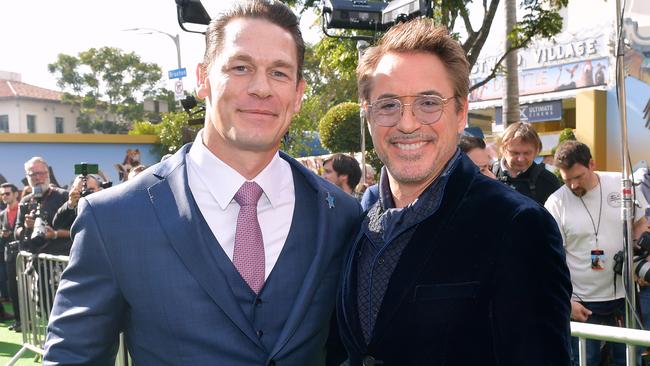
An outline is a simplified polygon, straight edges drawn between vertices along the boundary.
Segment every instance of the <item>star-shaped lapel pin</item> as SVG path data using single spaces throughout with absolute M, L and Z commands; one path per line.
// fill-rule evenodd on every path
M 331 192 L 327 192 L 327 195 L 326 200 L 330 209 L 335 207 L 334 202 L 334 197 L 329 193 Z

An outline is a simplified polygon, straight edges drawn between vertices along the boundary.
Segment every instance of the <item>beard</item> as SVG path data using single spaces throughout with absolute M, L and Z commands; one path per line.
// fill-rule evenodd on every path
M 31 186 L 34 196 L 40 197 L 41 196 L 49 189 L 50 183 L 50 178 L 48 177 L 44 182 L 40 184 L 36 184 L 33 186 Z
M 583 197 L 586 193 L 587 191 L 583 188 L 579 187 L 581 188 L 571 189 L 571 191 L 575 196 L 579 197 Z

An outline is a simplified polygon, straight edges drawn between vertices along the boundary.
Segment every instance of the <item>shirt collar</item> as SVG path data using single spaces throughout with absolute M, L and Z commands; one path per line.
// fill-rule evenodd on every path
M 197 133 L 196 138 L 188 154 L 188 158 L 196 165 L 197 171 L 199 178 L 215 199 L 222 210 L 225 210 L 243 183 L 247 181 L 243 176 L 216 156 L 203 144 L 202 135 L 203 129 Z M 290 165 L 284 164 L 277 151 L 274 156 L 267 166 L 255 177 L 251 180 L 257 183 L 261 188 L 273 207 L 276 207 L 281 202 L 281 193 L 288 179 L 292 179 Z

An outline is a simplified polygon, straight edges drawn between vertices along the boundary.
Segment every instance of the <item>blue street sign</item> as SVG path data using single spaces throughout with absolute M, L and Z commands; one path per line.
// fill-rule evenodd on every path
M 187 74 L 186 68 L 181 68 L 177 69 L 168 71 L 168 73 L 169 79 L 181 78 L 186 76 Z

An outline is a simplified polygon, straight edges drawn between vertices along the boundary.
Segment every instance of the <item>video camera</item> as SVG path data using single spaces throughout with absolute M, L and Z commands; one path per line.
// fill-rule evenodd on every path
M 86 177 L 90 174 L 99 174 L 98 164 L 89 164 L 84 162 L 74 165 L 74 175 L 82 175 L 82 190 L 80 194 L 81 197 L 84 197 L 94 192 L 94 191 L 88 189 L 87 182 L 88 178 Z M 100 179 L 96 179 L 100 187 L 104 189 L 112 186 L 112 182 L 104 182 Z
M 646 259 L 650 253 L 650 232 L 644 232 L 636 243 L 635 254 L 633 258 L 634 272 L 636 276 L 650 283 L 650 262 Z M 614 255 L 614 264 L 613 269 L 615 273 L 622 275 L 622 272 L 624 260 L 624 252 L 621 250 Z
M 394 0 L 388 3 L 378 1 L 356 0 L 325 0 L 323 6 L 322 12 L 323 16 L 323 24 L 328 28 L 349 29 L 379 31 L 385 31 L 395 24 L 401 22 L 421 16 L 432 16 L 432 11 L 431 0 Z

